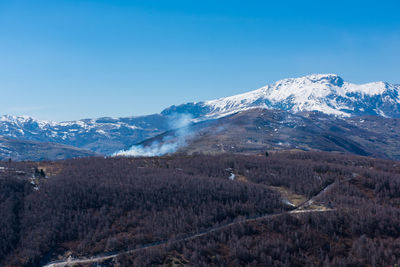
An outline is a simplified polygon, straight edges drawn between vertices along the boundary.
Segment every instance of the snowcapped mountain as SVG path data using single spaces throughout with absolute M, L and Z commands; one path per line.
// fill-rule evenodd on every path
M 67 122 L 53 122 L 37 120 L 30 117 L 5 115 L 0 117 L 0 136 L 22 140 L 57 143 L 72 146 L 106 155 L 128 148 L 135 144 L 171 129 L 177 128 L 176 123 L 180 114 L 191 117 L 195 122 L 219 118 L 241 111 L 258 108 L 281 110 L 291 113 L 318 111 L 330 115 L 336 115 L 343 118 L 356 116 L 373 115 L 391 118 L 400 118 L 400 85 L 395 85 L 383 82 L 375 82 L 359 85 L 346 82 L 336 74 L 314 74 L 305 77 L 285 79 L 247 93 L 208 101 L 198 102 L 169 107 L 158 114 L 138 117 L 85 119 Z
M 375 82 L 358 85 L 346 82 L 336 74 L 315 74 L 304 77 L 284 79 L 256 90 L 247 93 L 209 101 L 185 104 L 168 108 L 161 113 L 165 115 L 176 113 L 190 113 L 196 118 L 216 118 L 225 116 L 236 112 L 254 108 L 262 108 L 283 110 L 295 113 L 303 111 L 319 111 L 326 114 L 337 115 L 347 117 L 365 115 L 376 115 L 386 117 L 400 117 L 400 85 L 394 85 L 383 82 Z
M 139 117 L 115 118 L 111 118 L 85 119 L 76 121 L 64 122 L 55 122 L 38 120 L 30 117 L 22 116 L 13 116 L 5 115 L 0 117 L 0 136 L 10 137 L 14 139 L 56 143 L 73 146 L 86 149 L 103 154 L 110 154 L 156 134 L 158 134 L 168 129 L 165 117 L 161 115 L 156 114 L 152 115 Z

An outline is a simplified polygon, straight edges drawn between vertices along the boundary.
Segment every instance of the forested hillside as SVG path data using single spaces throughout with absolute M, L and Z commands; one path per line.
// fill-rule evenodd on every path
M 183 264 L 199 266 L 242 265 L 283 266 L 314 265 L 357 266 L 361 265 L 380 266 L 399 264 L 400 255 L 400 166 L 399 162 L 327 153 L 308 152 L 304 153 L 279 152 L 268 155 L 203 155 L 144 158 L 89 158 L 52 162 L 0 162 L 0 169 L 0 262 L 0 266 L 41 266 L 58 259 L 92 257 L 108 254 L 116 255 L 103 263 L 109 266 L 134 266 Z M 149 248 L 137 252 L 123 253 L 145 245 Z M 196 233 L 206 233 L 196 237 Z

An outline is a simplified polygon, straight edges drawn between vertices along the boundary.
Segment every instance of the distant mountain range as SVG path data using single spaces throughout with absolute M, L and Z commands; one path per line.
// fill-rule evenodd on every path
M 166 117 L 165 116 L 156 114 L 142 117 L 111 118 L 85 119 L 76 121 L 62 122 L 53 122 L 38 120 L 30 117 L 12 116 L 7 115 L 0 117 L 0 136 L 3 136 L 20 140 L 57 143 L 77 147 L 95 152 L 100 154 L 107 155 L 131 145 L 139 141 L 163 132 L 169 128 Z
M 0 136 L 24 142 L 32 141 L 46 143 L 55 143 L 70 146 L 104 155 L 109 155 L 117 151 L 128 149 L 133 145 L 144 141 L 177 127 L 175 122 L 180 115 L 190 116 L 195 123 L 205 122 L 209 123 L 213 120 L 243 111 L 257 109 L 279 110 L 298 118 L 308 119 L 304 115 L 316 111 L 315 116 L 321 118 L 306 124 L 308 128 L 319 127 L 322 121 L 337 121 L 349 123 L 353 126 L 356 121 L 355 117 L 375 116 L 375 118 L 385 118 L 393 121 L 375 120 L 376 127 L 380 128 L 379 123 L 397 123 L 396 118 L 400 118 L 400 86 L 383 82 L 376 82 L 358 85 L 346 82 L 336 74 L 315 74 L 299 78 L 285 79 L 247 93 L 209 101 L 189 103 L 170 107 L 157 114 L 138 117 L 86 119 L 61 123 L 37 120 L 30 117 L 22 117 L 5 115 L 0 117 Z M 298 129 L 302 129 L 300 124 L 287 133 L 300 138 Z M 367 139 L 370 128 L 359 125 L 357 129 L 363 129 Z M 65 151 L 65 157 L 76 157 L 76 154 Z M 3 147 L 7 146 L 5 139 L 1 139 L 0 143 Z M 365 153 L 376 155 L 367 149 Z M 313 146 L 300 147 L 300 149 L 307 149 Z M 0 156 L 5 157 L 4 153 L 0 149 Z M 321 146 L 319 150 L 330 150 Z M 40 154 L 34 158 L 44 158 Z M 197 150 L 203 149 L 199 144 Z M 26 152 L 18 151 L 19 155 Z M 397 126 L 393 131 L 399 131 Z M 316 138 L 313 134 L 312 141 Z M 355 130 L 350 127 L 350 131 Z M 352 153 L 361 154 L 353 151 Z

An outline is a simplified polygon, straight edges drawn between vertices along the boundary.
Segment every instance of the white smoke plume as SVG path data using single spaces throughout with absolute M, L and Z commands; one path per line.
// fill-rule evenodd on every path
M 176 152 L 179 148 L 185 146 L 189 137 L 193 136 L 189 126 L 192 121 L 192 117 L 188 114 L 174 114 L 176 115 L 170 116 L 170 120 L 169 124 L 171 129 L 175 129 L 175 136 L 167 136 L 163 138 L 161 142 L 155 141 L 149 146 L 137 145 L 133 146 L 127 150 L 122 150 L 117 152 L 112 155 L 115 156 L 125 156 L 144 157 L 159 156 L 167 154 Z

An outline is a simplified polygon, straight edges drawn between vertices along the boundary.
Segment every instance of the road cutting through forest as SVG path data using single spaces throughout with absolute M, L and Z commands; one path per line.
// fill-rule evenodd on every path
M 316 199 L 328 192 L 337 184 L 337 180 L 325 187 L 317 194 L 313 197 L 298 206 L 296 209 L 276 214 L 272 214 L 262 215 L 257 217 L 244 219 L 239 221 L 235 221 L 230 223 L 215 227 L 202 231 L 173 239 L 164 240 L 146 244 L 134 249 L 123 251 L 104 253 L 96 256 L 84 258 L 74 258 L 70 257 L 64 260 L 59 260 L 50 262 L 42 267 L 67 267 L 79 264 L 94 263 L 98 262 L 98 263 L 115 258 L 121 255 L 127 254 L 131 254 L 145 250 L 169 244 L 188 241 L 197 238 L 207 235 L 211 233 L 223 230 L 233 226 L 261 220 L 270 219 L 286 214 L 302 214 L 334 211 L 335 209 L 326 207 L 321 205 L 310 208 Z

